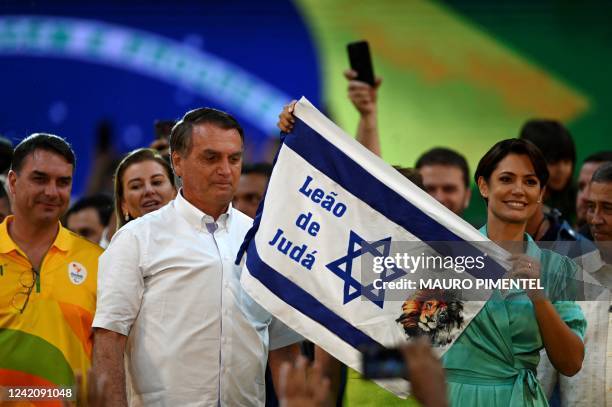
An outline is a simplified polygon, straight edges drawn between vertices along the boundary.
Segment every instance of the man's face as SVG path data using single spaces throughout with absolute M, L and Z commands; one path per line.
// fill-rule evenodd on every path
M 586 211 L 587 222 L 590 228 L 594 240 L 599 242 L 608 241 L 612 241 L 612 183 L 596 182 L 591 182 L 589 186 L 589 193 L 587 203 L 587 213 Z
M 243 147 L 239 132 L 234 129 L 225 130 L 210 123 L 195 125 L 193 129 L 191 151 L 183 157 L 177 152 L 172 153 L 173 164 L 177 175 L 181 177 L 183 184 L 183 193 L 186 199 L 205 212 L 211 214 L 227 206 L 232 200 L 239 181 L 242 163 L 242 151 Z
M 88 207 L 76 212 L 74 212 L 67 217 L 66 224 L 67 228 L 79 235 L 97 244 L 100 242 L 104 230 L 104 226 L 101 222 L 98 211 L 92 207 Z
M 604 162 L 589 162 L 582 165 L 578 179 L 578 190 L 576 200 L 577 221 L 578 225 L 586 223 L 587 202 L 589 194 L 589 185 L 593 174 Z
M 37 225 L 56 223 L 68 207 L 71 190 L 73 167 L 61 156 L 55 153 L 44 150 L 38 149 L 25 158 L 19 172 L 10 171 L 8 178 L 10 192 L 12 196 L 13 210 L 15 216 Z
M 242 174 L 233 201 L 233 206 L 250 217 L 254 218 L 260 202 L 263 197 L 268 182 L 268 178 L 266 175 L 257 173 Z
M 451 211 L 460 216 L 467 207 L 469 203 L 471 192 L 464 184 L 462 171 L 458 166 L 440 165 L 426 165 L 421 167 L 419 171 L 423 179 L 423 183 L 427 192 Z

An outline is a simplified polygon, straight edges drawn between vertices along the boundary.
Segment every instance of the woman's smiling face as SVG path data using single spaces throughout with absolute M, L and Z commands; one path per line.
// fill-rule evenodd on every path
M 122 213 L 129 213 L 132 218 L 137 218 L 145 214 L 156 210 L 165 205 L 176 196 L 176 191 L 169 179 L 165 169 L 160 164 L 153 160 L 147 160 L 132 164 L 126 169 L 122 179 L 124 195 L 121 203 L 122 209 Z
M 480 176 L 478 184 L 481 195 L 488 200 L 488 215 L 507 223 L 525 223 L 530 219 L 538 208 L 538 204 L 542 197 L 543 190 L 529 157 L 525 155 L 512 153 L 503 158 L 497 165 L 488 180 Z

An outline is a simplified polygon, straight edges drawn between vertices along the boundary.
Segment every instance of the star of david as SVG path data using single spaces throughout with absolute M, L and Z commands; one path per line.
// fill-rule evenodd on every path
M 343 304 L 346 304 L 357 298 L 359 298 L 362 294 L 376 305 L 382 309 L 384 304 L 385 291 L 383 288 L 379 289 L 374 288 L 373 282 L 365 287 L 352 276 L 353 261 L 364 254 L 369 253 L 375 257 L 388 257 L 391 246 L 391 237 L 385 238 L 372 243 L 369 243 L 352 230 L 350 232 L 347 253 L 346 255 L 326 265 L 327 268 L 344 281 L 343 298 Z M 389 282 L 407 274 L 405 270 L 395 267 L 387 268 L 379 275 L 379 279 L 383 282 Z

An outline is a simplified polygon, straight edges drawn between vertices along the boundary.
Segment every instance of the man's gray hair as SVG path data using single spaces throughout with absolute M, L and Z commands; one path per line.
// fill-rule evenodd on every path
M 240 135 L 242 141 L 244 144 L 244 133 L 242 128 L 236 119 L 228 113 L 212 108 L 199 108 L 187 112 L 184 116 L 172 129 L 170 136 L 170 148 L 171 152 L 176 152 L 182 156 L 186 156 L 191 152 L 192 144 L 193 125 L 209 123 L 226 130 L 232 129 L 236 129 Z
M 599 167 L 594 173 L 592 177 L 591 182 L 606 183 L 612 183 L 612 162 L 606 162 Z

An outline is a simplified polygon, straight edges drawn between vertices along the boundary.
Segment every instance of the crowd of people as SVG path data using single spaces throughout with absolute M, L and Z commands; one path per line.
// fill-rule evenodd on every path
M 612 402 L 612 344 L 609 291 L 601 301 L 580 301 L 579 293 L 568 299 L 566 284 L 585 272 L 609 290 L 612 281 L 611 252 L 605 243 L 612 240 L 612 151 L 598 151 L 585 159 L 574 183 L 577 152 L 571 133 L 559 122 L 546 119 L 528 120 L 516 137 L 497 142 L 479 161 L 473 180 L 487 207 L 486 223 L 479 231 L 495 243 L 520 242 L 510 247 L 513 278 L 539 278 L 545 289 L 520 291 L 506 297 L 496 292 L 440 361 L 427 343 L 418 340 L 401 349 L 409 370 L 413 401 L 402 400 L 368 382 L 319 347 L 308 342 L 252 300 L 240 285 L 241 266 L 233 263 L 265 192 L 273 167 L 267 163 L 243 164 L 244 132 L 234 116 L 208 107 L 187 112 L 172 129 L 169 139 L 128 153 L 115 167 L 113 197 L 102 193 L 89 194 L 69 206 L 76 157 L 64 138 L 39 132 L 22 140 L 14 149 L 2 141 L 0 208 L 0 386 L 69 386 L 82 382 L 80 396 L 84 405 L 134 406 L 259 405 L 404 405 L 417 402 L 427 406 L 493 406 L 602 405 Z M 462 153 L 439 146 L 423 153 L 412 168 L 395 168 L 456 215 L 461 217 L 471 201 L 470 170 Z M 356 140 L 381 157 L 377 97 L 382 81 L 378 78 L 373 86 L 356 80 L 356 72 L 347 71 L 348 97 L 360 115 Z M 293 101 L 279 114 L 279 130 L 289 133 L 295 122 Z M 577 245 L 540 248 L 535 242 L 577 241 Z

